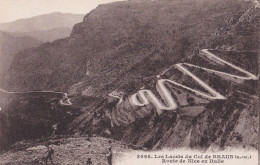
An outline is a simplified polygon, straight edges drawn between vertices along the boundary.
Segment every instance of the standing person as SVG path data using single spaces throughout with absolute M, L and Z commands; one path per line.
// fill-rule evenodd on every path
M 87 134 L 87 136 L 86 140 L 90 142 L 91 142 L 91 139 L 89 139 L 93 136 L 91 136 L 91 132 L 89 131 L 85 134 Z
M 108 151 L 106 155 L 108 160 L 108 164 L 111 165 L 112 165 L 112 155 L 113 155 L 112 151 L 112 147 L 110 147 L 109 146 Z
M 91 158 L 88 158 L 87 163 L 86 165 L 93 165 L 92 160 L 91 162 Z
M 51 163 L 52 164 L 53 164 L 52 157 L 54 154 L 54 150 L 50 147 L 48 145 L 48 151 L 46 152 L 48 152 L 45 162 L 46 165 L 49 159 L 50 159 Z

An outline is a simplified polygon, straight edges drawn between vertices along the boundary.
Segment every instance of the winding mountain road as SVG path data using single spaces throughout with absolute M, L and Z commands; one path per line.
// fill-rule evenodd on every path
M 70 98 L 68 98 L 68 94 L 67 93 L 52 91 L 34 91 L 18 92 L 13 92 L 7 91 L 3 89 L 0 89 L 0 93 L 1 92 L 9 94 L 23 94 L 38 93 L 46 93 L 59 94 L 63 95 L 63 98 L 58 102 L 62 105 L 72 105 L 71 100 L 70 102 Z
M 235 81 L 240 82 L 236 80 L 250 80 L 258 80 L 258 76 L 255 75 L 225 60 L 224 60 L 212 53 L 207 49 L 203 49 L 200 51 L 200 55 L 204 56 L 210 60 L 215 62 L 221 65 L 225 65 L 231 67 L 236 70 L 246 75 L 247 76 L 241 76 L 228 73 L 191 64 L 187 63 L 181 63 L 175 64 L 171 66 L 160 74 L 156 76 L 159 80 L 156 85 L 156 89 L 165 103 L 165 105 L 158 99 L 152 91 L 146 89 L 142 89 L 137 92 L 129 97 L 130 103 L 135 106 L 143 106 L 147 105 L 151 102 L 157 109 L 157 111 L 160 115 L 164 110 L 173 110 L 173 111 L 177 109 L 177 104 L 170 92 L 165 85 L 166 82 L 187 90 L 199 96 L 209 100 L 222 100 L 227 99 L 214 89 L 210 87 L 207 83 L 203 81 L 191 72 L 185 66 L 193 67 L 201 69 L 210 73 L 214 73 L 219 76 L 226 79 L 229 76 L 231 81 Z M 189 76 L 208 92 L 208 93 L 203 92 L 184 85 L 177 82 L 173 80 L 165 79 L 159 79 L 162 75 L 169 71 L 173 68 L 176 68 L 184 74 Z M 72 105 L 67 93 L 52 91 L 37 91 L 15 92 L 10 92 L 3 89 L 0 89 L 1 92 L 12 94 L 18 94 L 41 93 L 47 93 L 62 94 L 63 98 L 58 102 L 62 105 Z M 122 98 L 109 94 L 109 96 L 118 98 L 122 103 Z
M 202 87 L 209 92 L 209 94 L 196 90 L 176 82 L 176 81 L 165 79 L 159 79 L 157 85 L 156 83 L 156 88 L 162 98 L 167 105 L 163 105 L 155 95 L 152 91 L 144 89 L 140 90 L 136 93 L 129 97 L 130 103 L 135 106 L 143 106 L 147 105 L 151 102 L 157 109 L 157 111 L 160 115 L 164 110 L 177 110 L 177 103 L 171 95 L 170 91 L 166 88 L 165 83 L 167 82 L 185 89 L 197 95 L 206 99 L 213 100 L 222 100 L 226 99 L 225 97 L 212 88 L 205 82 L 200 79 L 186 68 L 185 69 L 185 65 L 201 69 L 206 71 L 211 74 L 214 73 L 222 78 L 228 79 L 237 83 L 241 83 L 245 80 L 258 80 L 258 76 L 255 75 L 237 66 L 236 66 L 229 62 L 224 60 L 210 52 L 208 49 L 203 49 L 200 51 L 200 55 L 204 56 L 210 60 L 215 62 L 219 64 L 228 66 L 246 75 L 247 76 L 240 76 L 228 73 L 207 68 L 202 67 L 195 65 L 187 63 L 181 63 L 175 64 L 171 66 L 160 74 L 155 77 L 160 78 L 164 74 L 174 67 L 179 70 L 184 74 L 190 76 L 194 80 Z M 241 79 L 243 81 L 237 81 Z

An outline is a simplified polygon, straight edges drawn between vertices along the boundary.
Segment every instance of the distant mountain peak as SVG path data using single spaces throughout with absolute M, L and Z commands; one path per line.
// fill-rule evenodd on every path
M 10 22 L 6 23 L 1 23 L 0 26 L 0 30 L 10 32 L 29 32 L 36 31 L 49 30 L 57 28 L 62 28 L 66 27 L 71 28 L 77 23 L 81 22 L 84 16 L 83 14 L 62 13 L 60 13 L 62 12 L 54 12 L 52 13 L 35 16 L 29 18 L 25 18 Z

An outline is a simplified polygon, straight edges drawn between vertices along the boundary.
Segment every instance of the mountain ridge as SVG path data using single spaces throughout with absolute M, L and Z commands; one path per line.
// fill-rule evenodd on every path
M 52 42 L 58 39 L 69 37 L 72 29 L 74 25 L 75 24 L 81 21 L 82 21 L 84 15 L 80 14 L 63 13 L 57 12 L 53 12 L 55 13 L 52 13 L 36 16 L 29 18 L 20 19 L 18 20 L 7 23 L 1 23 L 0 26 L 0 30 L 10 33 L 14 36 L 19 37 L 26 36 L 30 37 L 35 38 L 43 42 Z
M 81 21 L 83 17 L 83 15 L 81 14 L 63 13 L 59 12 L 52 12 L 54 13 L 50 13 L 36 16 L 28 18 L 19 19 L 15 21 L 13 21 L 6 23 L 0 23 L 0 30 L 6 31 L 9 32 L 29 32 L 38 31 L 47 30 L 60 27 L 68 27 L 72 28 L 72 26 L 76 23 Z M 47 22 L 51 22 L 52 23 L 48 25 L 50 26 L 42 26 L 41 23 L 47 24 Z M 62 21 L 62 18 L 66 18 L 67 17 L 71 19 L 63 19 Z M 38 21 L 38 23 L 36 22 L 34 21 Z M 66 22 L 63 21 L 65 20 Z

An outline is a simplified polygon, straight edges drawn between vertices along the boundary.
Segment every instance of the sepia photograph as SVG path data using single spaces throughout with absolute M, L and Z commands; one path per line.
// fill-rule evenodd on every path
M 0 0 L 0 165 L 64 165 L 211 165 L 259 165 L 258 143 L 259 139 L 259 77 L 260 0 Z

